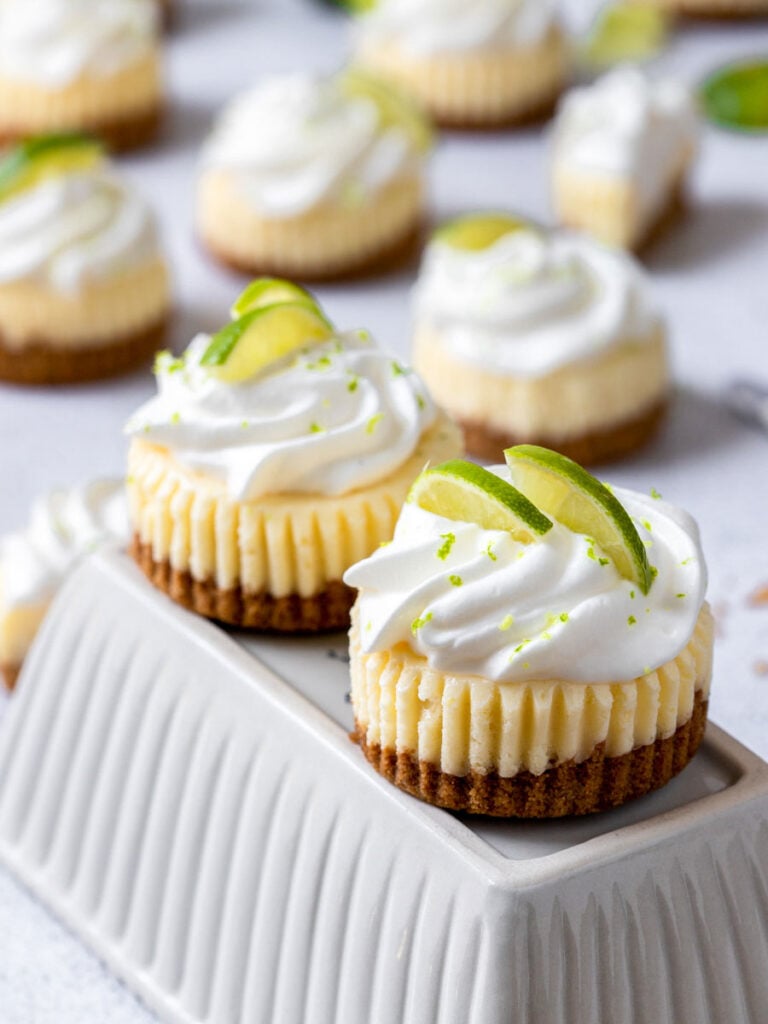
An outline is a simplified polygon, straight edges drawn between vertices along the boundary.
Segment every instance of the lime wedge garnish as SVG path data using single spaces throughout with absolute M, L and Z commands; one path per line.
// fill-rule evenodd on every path
M 343 72 L 340 79 L 342 91 L 349 97 L 368 100 L 376 106 L 379 116 L 379 123 L 382 129 L 397 127 L 405 132 L 418 150 L 424 152 L 430 149 L 433 141 L 433 133 L 431 125 L 427 117 L 415 103 L 395 86 L 381 79 L 361 68 L 352 67 Z
M 86 137 L 78 135 L 48 135 L 28 139 L 11 148 L 0 161 L 0 202 L 5 201 L 48 178 L 94 168 L 103 160 L 103 150 L 99 143 Z
M 708 119 L 716 124 L 728 128 L 748 132 L 768 132 L 768 60 L 753 60 L 723 68 L 711 75 L 704 83 L 701 89 L 701 103 Z
M 530 230 L 533 226 L 530 222 L 517 216 L 501 212 L 480 212 L 461 216 L 441 226 L 435 231 L 433 238 L 457 249 L 469 251 L 482 251 L 492 246 L 503 237 L 521 230 Z
M 659 9 L 641 3 L 619 2 L 605 7 L 595 19 L 583 49 L 583 57 L 591 66 L 604 67 L 624 62 L 645 60 L 657 54 L 665 45 L 669 26 L 669 16 Z
M 422 473 L 412 485 L 407 500 L 435 514 L 449 519 L 476 524 L 484 529 L 509 531 L 519 542 L 530 543 L 550 530 L 553 524 L 539 509 L 513 486 L 482 467 L 462 460 L 452 460 Z
M 207 368 L 212 375 L 227 383 L 241 383 L 251 379 L 272 364 L 297 350 L 322 343 L 332 337 L 335 330 L 319 309 L 296 303 L 283 303 L 253 310 L 231 323 L 214 335 L 201 360 L 201 365 Z
M 286 280 L 271 278 L 260 278 L 250 283 L 231 307 L 231 315 L 233 319 L 238 319 L 253 310 L 276 304 L 291 303 L 309 306 L 313 308 L 319 308 L 317 301 L 311 293 L 298 285 Z
M 612 561 L 620 575 L 636 584 L 645 595 L 654 581 L 644 545 L 630 517 L 622 505 L 607 488 L 575 462 L 560 454 L 539 446 L 522 445 L 506 449 L 504 454 L 514 483 L 533 503 L 571 530 L 592 538 Z

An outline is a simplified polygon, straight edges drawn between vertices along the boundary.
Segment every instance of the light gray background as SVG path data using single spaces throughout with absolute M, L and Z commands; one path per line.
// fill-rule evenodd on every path
M 657 488 L 666 498 L 686 506 L 700 521 L 711 572 L 710 597 L 719 618 L 719 639 L 711 717 L 763 756 L 768 757 L 768 674 L 768 606 L 752 608 L 749 595 L 768 583 L 768 436 L 736 422 L 721 404 L 722 389 L 736 376 L 760 377 L 768 384 L 768 138 L 746 138 L 711 130 L 705 134 L 688 216 L 645 257 L 670 328 L 679 392 L 668 427 L 655 448 L 604 473 L 610 480 L 640 489 Z M 223 0 L 187 0 L 181 23 L 167 46 L 171 109 L 166 139 L 151 152 L 121 160 L 124 171 L 157 207 L 174 270 L 178 310 L 173 345 L 182 349 L 194 333 L 220 325 L 241 281 L 213 266 L 200 251 L 191 225 L 197 150 L 215 112 L 228 97 L 269 71 L 336 67 L 346 51 L 345 18 L 309 0 L 262 0 L 261 4 Z M 122 472 L 125 450 L 120 424 L 153 389 L 150 374 L 143 372 L 119 382 L 53 391 L 0 388 L 0 532 L 23 524 L 32 498 L 54 486 Z M 0 1024 L 136 1024 L 153 1019 L 4 874 L 0 872 Z M 547 221 L 547 133 L 533 129 L 496 136 L 457 135 L 442 139 L 431 170 L 434 213 L 440 217 L 477 206 L 510 206 Z M 367 326 L 390 348 L 408 354 L 408 274 L 376 282 L 317 289 L 334 320 L 342 327 Z M 768 52 L 768 24 L 684 25 L 662 62 L 692 81 L 731 58 Z M 563 2 L 576 27 L 588 22 L 598 0 Z

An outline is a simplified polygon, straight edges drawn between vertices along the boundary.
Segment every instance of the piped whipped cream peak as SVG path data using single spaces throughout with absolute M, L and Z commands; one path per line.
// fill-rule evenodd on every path
M 0 203 L 0 283 L 29 279 L 41 282 L 60 292 L 76 292 L 89 281 L 108 277 L 158 257 L 160 250 L 154 217 L 145 201 L 117 178 L 107 163 L 101 163 L 88 170 L 77 170 L 46 178 Z
M 350 95 L 344 84 L 344 74 L 324 77 L 302 74 L 272 77 L 235 100 L 225 109 L 202 153 L 203 168 L 225 169 L 235 174 L 240 193 L 260 215 L 277 218 L 297 216 L 325 202 L 355 207 L 363 205 L 368 197 L 401 176 L 421 173 L 424 157 L 421 139 L 410 130 L 406 119 L 399 125 L 390 117 L 383 123 L 381 110 L 374 101 L 361 95 Z
M 23 529 L 0 539 L 0 574 L 2 578 L 2 605 L 5 612 L 27 605 L 46 603 L 53 597 L 67 575 L 79 561 L 103 544 L 111 541 L 126 543 L 129 536 L 128 512 L 123 479 L 95 480 L 82 487 L 56 490 L 34 503 L 28 525 Z
M 338 495 L 375 483 L 397 470 L 413 453 L 424 432 L 435 420 L 436 410 L 419 378 L 389 354 L 378 348 L 365 331 L 342 333 L 274 363 L 267 371 L 241 383 L 230 384 L 216 378 L 200 361 L 211 343 L 209 335 L 196 336 L 181 360 L 163 356 L 157 366 L 158 395 L 139 409 L 126 426 L 127 434 L 168 448 L 178 463 L 222 482 L 231 498 L 239 500 L 280 493 L 312 493 Z
M 470 251 L 452 246 L 438 237 L 429 244 L 414 294 L 416 327 L 438 330 L 441 344 L 458 359 L 492 372 L 531 377 L 542 376 L 574 362 L 594 358 L 613 346 L 629 341 L 641 343 L 652 338 L 659 318 L 649 299 L 649 289 L 644 272 L 631 256 L 605 247 L 581 235 L 524 228 L 506 235 L 484 250 Z
M 377 0 L 370 10 L 358 17 L 357 30 L 361 46 L 393 45 L 402 51 L 415 57 L 502 47 L 526 47 L 539 43 L 556 22 L 555 0 Z
M 664 501 L 615 487 L 614 494 L 628 512 L 647 547 L 656 578 L 647 596 L 621 575 L 592 539 L 558 523 L 532 543 L 520 543 L 507 531 L 483 529 L 473 523 L 450 520 L 410 503 L 404 505 L 392 543 L 347 571 L 344 582 L 360 590 L 358 605 L 361 643 L 365 652 L 382 651 L 403 642 L 427 659 L 430 666 L 447 674 L 468 674 L 500 682 L 556 679 L 588 683 L 628 681 L 658 668 L 680 654 L 690 640 L 704 600 L 707 576 L 696 524 L 688 514 Z M 493 472 L 506 481 L 510 479 L 507 467 L 493 467 Z
M 143 58 L 155 46 L 159 28 L 158 3 L 154 0 L 0 0 L 0 74 L 55 89 L 63 87 L 83 76 L 104 77 L 114 74 Z
M 608 73 L 592 84 L 573 89 L 561 102 L 555 124 L 555 158 L 571 171 L 588 171 L 615 177 L 630 177 L 646 189 L 651 184 L 668 181 L 671 169 L 678 169 L 695 148 L 698 136 L 698 116 L 694 99 L 688 87 L 679 80 L 657 77 L 634 66 L 623 66 Z

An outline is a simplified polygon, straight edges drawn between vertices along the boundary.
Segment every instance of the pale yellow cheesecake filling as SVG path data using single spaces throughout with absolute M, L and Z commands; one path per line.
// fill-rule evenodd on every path
M 299 215 L 282 217 L 264 215 L 251 205 L 239 186 L 236 172 L 214 168 L 206 171 L 200 181 L 197 208 L 198 231 L 206 244 L 222 259 L 249 266 L 279 267 L 282 274 L 300 276 L 304 273 L 328 272 L 366 261 L 386 252 L 421 226 L 425 208 L 424 184 L 419 174 L 401 176 L 367 197 L 351 197 L 347 203 L 326 201 Z
M 129 453 L 128 490 L 132 528 L 142 543 L 150 546 L 155 562 L 169 562 L 174 571 L 189 572 L 198 582 L 214 582 L 221 591 L 239 587 L 252 594 L 265 592 L 277 598 L 292 594 L 307 598 L 324 590 L 329 582 L 338 581 L 352 564 L 370 555 L 381 543 L 391 539 L 400 509 L 411 484 L 427 462 L 438 463 L 457 456 L 462 450 L 459 430 L 445 417 L 441 416 L 424 435 L 410 458 L 384 480 L 341 496 L 288 494 L 266 495 L 250 501 L 235 501 L 227 495 L 224 484 L 211 476 L 186 470 L 166 448 L 134 438 Z
M 591 360 L 579 360 L 539 377 L 505 376 L 458 359 L 446 350 L 436 329 L 422 325 L 416 328 L 413 345 L 413 363 L 437 403 L 461 421 L 483 425 L 491 431 L 536 439 L 540 442 L 573 437 L 611 428 L 641 415 L 663 399 L 670 387 L 664 328 L 659 326 L 651 340 L 634 341 L 630 339 L 606 350 Z
M 369 42 L 361 47 L 358 58 L 361 63 L 400 83 L 438 120 L 458 123 L 491 122 L 527 116 L 556 98 L 568 77 L 568 49 L 562 30 L 554 27 L 541 41 L 523 49 L 504 46 L 414 58 L 393 43 Z
M 553 172 L 553 198 L 555 213 L 560 223 L 570 228 L 584 231 L 606 244 L 621 248 L 635 248 L 645 241 L 661 218 L 679 200 L 693 155 L 689 151 L 682 161 L 671 166 L 664 178 L 664 182 L 650 203 L 644 201 L 641 186 L 631 180 L 573 168 L 565 160 L 556 162 Z
M 142 264 L 102 279 L 91 279 L 75 292 L 61 292 L 33 279 L 24 279 L 0 284 L 0 335 L 4 348 L 20 351 L 33 344 L 41 344 L 61 350 L 75 350 L 80 347 L 105 346 L 139 333 L 160 321 L 169 312 L 171 303 L 169 275 L 165 263 L 158 257 Z
M 4 607 L 0 592 L 0 665 L 16 669 L 22 664 L 48 608 L 48 602 L 37 603 L 11 608 Z
M 55 87 L 0 76 L 0 132 L 26 135 L 65 130 L 82 130 L 115 121 L 128 120 L 151 113 L 161 107 L 163 91 L 159 50 L 149 54 L 108 76 L 83 75 L 66 85 Z
M 538 775 L 557 763 L 584 761 L 603 743 L 607 757 L 617 757 L 671 735 L 691 718 L 697 692 L 706 700 L 710 690 L 714 625 L 709 607 L 704 604 L 693 635 L 682 653 L 660 668 L 631 681 L 596 684 L 556 680 L 516 683 L 496 683 L 474 676 L 452 676 L 430 669 L 427 660 L 402 643 L 390 650 L 366 654 L 361 650 L 357 617 L 353 608 L 351 638 L 352 701 L 357 725 L 363 730 L 368 744 L 415 757 L 455 776 L 494 771 L 509 778 L 524 770 Z

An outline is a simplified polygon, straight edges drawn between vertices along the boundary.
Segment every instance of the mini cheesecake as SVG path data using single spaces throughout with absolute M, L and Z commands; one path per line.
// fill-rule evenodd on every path
M 348 571 L 344 580 L 358 590 L 350 641 L 355 736 L 367 760 L 392 783 L 422 800 L 454 810 L 503 817 L 548 818 L 607 811 L 664 785 L 691 761 L 704 734 L 712 670 L 713 622 L 705 601 L 706 573 L 696 525 L 687 514 L 657 498 L 606 487 L 555 452 L 526 446 L 506 452 L 510 464 L 488 470 L 460 461 L 432 468 L 417 480 L 399 518 L 392 543 Z
M 150 580 L 179 603 L 211 618 L 249 628 L 287 633 L 347 628 L 353 592 L 341 580 L 348 566 L 390 539 L 398 511 L 410 485 L 425 463 L 458 454 L 461 445 L 459 431 L 436 409 L 416 374 L 374 344 L 367 332 L 337 333 L 310 294 L 287 281 L 256 281 L 233 307 L 233 320 L 213 337 L 199 335 L 179 360 L 163 354 L 156 363 L 159 395 L 140 408 L 129 422 L 129 489 L 134 557 Z
M 372 3 L 350 5 L 357 10 L 354 29 L 355 60 L 402 86 L 419 101 L 440 126 L 448 128 L 496 128 L 525 121 L 549 113 L 569 76 L 569 48 L 552 0 L 473 0 L 472 4 L 454 0 L 376 0 Z
M 112 149 L 128 149 L 148 143 L 156 135 L 161 119 L 163 96 L 159 41 L 160 10 L 157 0 L 5 0 L 0 7 L 0 140 L 7 142 L 49 132 L 84 132 L 100 138 Z
M 635 249 L 653 237 L 682 203 L 686 181 L 697 150 L 698 118 L 690 91 L 682 83 L 669 79 L 657 79 L 639 69 L 626 67 L 612 71 L 591 85 L 575 89 L 564 98 L 555 121 L 552 173 L 554 210 L 561 224 L 587 232 L 606 244 Z
M 669 374 L 664 327 L 650 300 L 648 286 L 640 267 L 626 254 L 611 250 L 584 236 L 547 230 L 507 214 L 494 212 L 466 216 L 438 230 L 429 245 L 414 293 L 413 361 L 436 401 L 463 426 L 468 452 L 494 462 L 503 448 L 518 443 L 534 443 L 554 448 L 585 464 L 621 457 L 650 440 L 661 421 L 669 396 Z
M 81 487 L 57 490 L 34 504 L 29 523 L 22 529 L 0 539 L 0 673 L 9 689 L 14 687 L 26 656 L 51 602 L 64 581 L 76 565 L 101 545 L 110 541 L 126 543 L 128 539 L 128 518 L 123 480 L 95 480 Z
M 308 280 L 343 278 L 384 271 L 408 261 L 419 247 L 425 214 L 425 164 L 431 145 L 431 129 L 418 109 L 394 89 L 359 69 L 350 69 L 328 78 L 302 74 L 270 78 L 226 108 L 203 152 L 197 204 L 197 228 L 206 248 L 221 263 L 249 274 L 276 274 Z
M 145 202 L 120 180 L 96 143 L 78 136 L 42 136 L 8 149 L 0 162 L 0 380 L 33 385 L 75 383 L 121 374 L 141 364 L 163 343 L 171 305 L 168 272 L 159 242 L 154 217 Z

